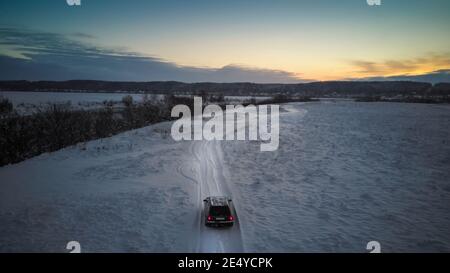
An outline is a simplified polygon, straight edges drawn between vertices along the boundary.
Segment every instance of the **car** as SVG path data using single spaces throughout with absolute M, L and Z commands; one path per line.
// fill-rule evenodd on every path
M 232 200 L 228 197 L 220 196 L 211 196 L 204 199 L 204 210 L 205 226 L 233 226 L 235 219 L 232 212 L 231 204 Z

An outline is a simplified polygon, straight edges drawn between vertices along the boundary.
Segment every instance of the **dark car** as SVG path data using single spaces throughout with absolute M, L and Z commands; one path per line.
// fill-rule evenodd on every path
M 211 197 L 207 197 L 204 201 L 205 225 L 208 226 L 233 226 L 235 219 L 232 213 L 231 204 L 231 199 L 226 197 L 216 196 Z

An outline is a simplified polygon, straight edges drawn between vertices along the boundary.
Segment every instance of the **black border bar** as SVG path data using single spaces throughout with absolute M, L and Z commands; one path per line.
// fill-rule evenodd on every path
M 447 265 L 450 258 L 450 254 L 371 254 L 367 253 L 357 254 L 304 254 L 282 253 L 266 253 L 262 254 L 254 253 L 199 254 L 195 253 L 153 254 L 71 254 L 0 254 L 0 263 L 3 267 L 8 266 L 15 269 L 32 265 L 32 268 L 46 270 L 53 269 L 61 272 L 67 269 L 84 272 L 88 269 L 111 270 L 152 272 L 210 272 L 303 272 L 306 268 L 317 270 L 346 270 L 355 269 L 362 272 L 368 269 L 383 272 L 390 267 L 386 264 L 395 264 L 401 268 L 414 270 L 421 267 L 426 268 L 430 266 Z M 209 269 L 202 267 L 205 263 L 198 262 L 199 267 L 179 267 L 181 260 L 186 261 L 203 261 L 208 260 L 212 261 Z M 223 267 L 224 260 L 228 260 L 228 267 Z M 258 264 L 261 261 L 270 261 L 269 264 L 264 263 Z M 233 266 L 229 263 L 233 261 Z

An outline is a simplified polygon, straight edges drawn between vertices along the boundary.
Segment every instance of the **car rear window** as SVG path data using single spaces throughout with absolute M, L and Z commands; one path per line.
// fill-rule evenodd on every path
M 230 210 L 228 206 L 212 206 L 210 209 L 210 214 L 213 216 L 226 216 L 230 215 Z

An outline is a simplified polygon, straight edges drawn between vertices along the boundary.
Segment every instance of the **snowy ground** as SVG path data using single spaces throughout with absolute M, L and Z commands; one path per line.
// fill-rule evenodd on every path
M 290 111 L 281 114 L 280 149 L 272 153 L 262 153 L 258 151 L 259 143 L 249 142 L 227 142 L 224 146 L 225 159 L 230 173 L 229 180 L 234 182 L 235 193 L 234 197 L 239 207 L 242 235 L 246 251 L 315 252 L 364 252 L 368 241 L 376 240 L 381 244 L 381 250 L 387 252 L 450 251 L 450 148 L 449 144 L 450 126 L 450 105 L 397 104 L 391 103 L 322 102 L 290 105 Z
M 74 146 L 49 154 L 39 156 L 21 163 L 0 168 L 0 252 L 22 251 L 45 252 L 64 252 L 67 242 L 74 240 L 80 242 L 84 252 L 244 252 L 240 230 L 239 221 L 231 228 L 214 229 L 205 227 L 202 219 L 203 199 L 212 195 L 232 196 L 226 180 L 220 143 L 203 141 L 187 142 L 174 142 L 170 135 L 170 123 L 161 123 L 108 138 Z
M 80 241 L 83 252 L 260 252 L 345 251 L 366 252 L 366 242 L 379 240 L 383 251 L 450 251 L 450 217 L 448 213 L 450 202 L 450 148 L 448 144 L 450 129 L 450 110 L 449 106 L 384 103 L 357 103 L 345 101 L 339 102 L 288 104 L 280 115 L 280 149 L 276 152 L 261 152 L 258 141 L 210 142 L 174 142 L 169 135 L 171 123 L 163 123 L 75 146 L 0 168 L 0 252 L 28 251 L 66 252 L 66 243 L 73 240 Z M 205 228 L 202 224 L 202 198 L 215 194 L 233 196 L 238 218 L 237 225 L 230 229 Z
M 189 175 L 189 167 L 182 164 L 190 161 L 187 143 L 175 143 L 166 132 L 170 125 L 165 123 L 125 133 L 107 139 L 99 140 L 61 150 L 50 154 L 45 154 L 15 165 L 1 167 L 0 216 L 0 251 L 40 251 L 63 252 L 68 241 L 75 240 L 81 243 L 83 251 L 95 252 L 104 251 L 123 251 L 127 252 L 144 251 L 185 251 L 192 248 L 191 234 L 197 212 L 191 208 L 198 203 L 193 198 L 196 193 L 196 182 L 182 174 Z

